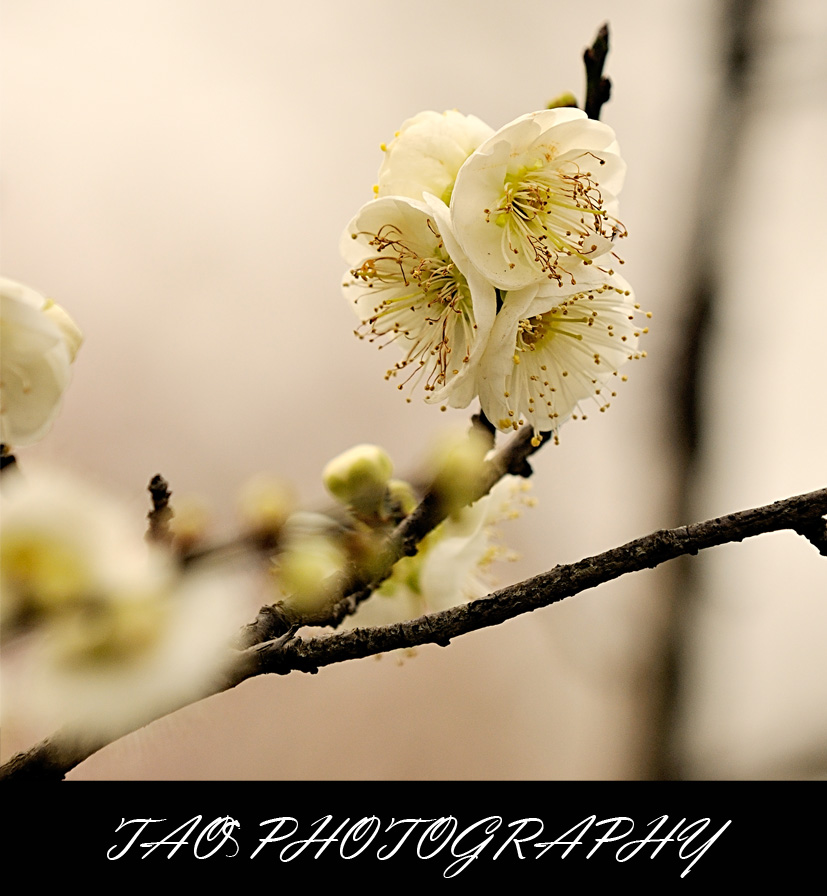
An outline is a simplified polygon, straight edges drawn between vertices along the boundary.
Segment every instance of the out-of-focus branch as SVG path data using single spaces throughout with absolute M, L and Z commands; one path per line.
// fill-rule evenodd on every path
M 236 653 L 223 681 L 216 684 L 212 693 L 224 691 L 260 674 L 287 674 L 293 671 L 316 672 L 320 667 L 402 648 L 431 643 L 445 646 L 455 637 L 493 625 L 546 606 L 632 572 L 655 567 L 677 557 L 697 554 L 700 550 L 788 528 L 809 538 L 822 553 L 826 553 L 824 517 L 827 513 L 827 488 L 752 509 L 676 529 L 661 530 L 590 558 L 562 566 L 469 603 L 403 623 L 379 627 L 358 629 L 306 640 L 295 636 L 292 629 L 273 641 L 258 644 Z M 63 732 L 10 759 L 0 770 L 0 779 L 57 780 L 104 745 Z M 520 452 L 512 445 L 506 455 L 517 459 Z M 532 447 L 530 439 L 520 439 L 521 450 Z M 400 551 L 404 543 L 404 533 L 396 534 Z M 492 477 L 496 474 L 497 464 L 489 471 Z M 420 519 L 428 518 L 423 510 Z
M 0 444 L 0 472 L 16 465 L 16 458 L 14 454 L 13 455 L 6 444 Z
M 721 210 L 732 206 L 731 190 L 739 164 L 749 106 L 750 72 L 755 57 L 754 38 L 762 0 L 728 0 L 720 6 L 717 34 L 726 65 L 722 67 L 720 84 L 701 143 L 703 151 L 692 235 L 683 257 L 687 259 L 683 294 L 677 298 L 681 321 L 674 331 L 679 335 L 673 348 L 675 377 L 669 385 L 671 413 L 665 417 L 673 478 L 673 520 L 689 519 L 701 474 L 698 461 L 704 448 L 703 440 L 708 430 L 708 394 L 710 351 L 721 302 L 721 273 L 727 265 L 722 247 L 727 218 Z M 646 679 L 645 700 L 651 704 L 648 735 L 642 738 L 641 766 L 645 776 L 663 780 L 681 779 L 687 775 L 681 744 L 681 728 L 699 599 L 695 565 L 684 562 L 671 569 L 671 586 L 666 584 L 662 618 L 662 633 Z

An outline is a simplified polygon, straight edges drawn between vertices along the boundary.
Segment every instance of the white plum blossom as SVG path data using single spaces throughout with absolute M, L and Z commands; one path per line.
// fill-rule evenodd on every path
M 616 198 L 626 173 L 612 129 L 576 109 L 558 108 L 526 114 L 496 132 L 476 149 L 458 172 L 450 203 L 455 235 L 468 258 L 498 289 L 513 290 L 546 280 L 569 282 L 573 270 L 610 252 L 614 238 L 625 233 L 615 216 L 617 211 Z
M 429 194 L 423 202 L 401 197 L 383 197 L 367 203 L 349 224 L 342 238 L 341 251 L 350 267 L 350 279 L 342 285 L 363 325 L 356 334 L 371 341 L 382 340 L 380 348 L 394 341 L 404 356 L 387 371 L 386 379 L 405 371 L 407 377 L 399 386 L 424 381 L 425 394 L 446 388 L 466 365 L 472 365 L 494 321 L 496 302 L 495 290 L 469 262 L 453 236 L 447 205 Z M 468 404 L 474 395 L 459 395 L 460 407 Z
M 499 429 L 515 429 L 526 420 L 536 432 L 554 431 L 576 411 L 581 400 L 594 399 L 603 412 L 615 394 L 610 382 L 626 361 L 644 356 L 638 349 L 638 336 L 647 329 L 634 322 L 638 309 L 628 284 L 616 274 L 589 269 L 593 283 L 582 277 L 579 291 L 562 296 L 555 282 L 543 286 L 532 299 L 525 293 L 507 294 L 478 367 L 475 383 L 483 410 L 490 421 Z
M 68 314 L 59 306 L 29 287 L 7 278 L 0 278 L 0 443 L 15 448 L 32 444 L 41 438 L 51 426 L 58 412 L 62 396 L 70 381 L 70 368 L 82 340 L 82 334 Z
M 426 192 L 432 194 L 448 204 L 458 171 L 471 153 L 495 132 L 492 128 L 473 115 L 465 115 L 455 110 L 442 112 L 424 111 L 404 122 L 389 145 L 383 148 L 385 155 L 378 176 L 377 195 L 381 197 L 395 195 L 421 200 Z

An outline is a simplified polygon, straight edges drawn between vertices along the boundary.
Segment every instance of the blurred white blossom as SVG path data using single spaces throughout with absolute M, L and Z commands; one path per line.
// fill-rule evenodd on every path
M 32 719 L 55 726 L 70 723 L 78 729 L 101 734 L 116 733 L 205 695 L 229 656 L 228 645 L 237 625 L 238 585 L 233 577 L 213 571 L 182 572 L 161 548 L 148 543 L 121 506 L 75 480 L 41 471 L 26 478 L 16 472 L 2 476 L 3 505 L 0 573 L 2 586 L 3 682 L 3 719 Z
M 74 322 L 62 308 L 29 287 L 6 278 L 0 278 L 0 442 L 13 448 L 29 445 L 40 439 L 50 427 L 58 412 L 62 396 L 70 381 L 70 369 L 82 340 L 82 334 Z

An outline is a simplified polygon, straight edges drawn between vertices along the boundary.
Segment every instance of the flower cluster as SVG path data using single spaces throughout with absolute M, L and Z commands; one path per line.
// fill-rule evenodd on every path
M 526 422 L 537 432 L 555 431 L 589 397 L 604 411 L 614 393 L 608 383 L 626 361 L 643 355 L 638 350 L 637 306 L 628 283 L 616 272 L 615 240 L 626 233 L 617 216 L 617 197 L 626 171 L 612 129 L 574 108 L 556 108 L 524 115 L 496 132 L 478 119 L 455 112 L 424 112 L 405 122 L 385 151 L 374 198 L 361 209 L 346 228 L 341 247 L 350 272 L 343 286 L 361 322 L 356 334 L 384 345 L 394 341 L 404 353 L 385 377 L 404 376 L 399 388 L 421 384 L 427 401 L 463 409 L 478 397 L 484 414 L 498 429 L 509 430 Z

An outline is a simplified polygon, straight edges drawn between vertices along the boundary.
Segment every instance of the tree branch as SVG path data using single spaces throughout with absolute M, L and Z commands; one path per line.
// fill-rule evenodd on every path
M 300 638 L 259 648 L 257 663 L 242 662 L 239 667 L 240 679 L 263 673 L 285 674 L 294 670 L 314 672 L 322 666 L 396 649 L 434 643 L 445 647 L 454 637 L 498 624 L 517 616 L 555 603 L 631 572 L 652 568 L 683 555 L 695 555 L 701 550 L 775 531 L 790 529 L 804 535 L 824 554 L 825 521 L 821 518 L 827 513 L 827 488 L 753 509 L 674 529 L 661 530 L 590 558 L 561 566 L 475 601 L 404 623 L 364 629 L 304 641 Z
M 656 532 L 590 558 L 556 568 L 480 599 L 445 611 L 398 624 L 361 629 L 304 640 L 288 629 L 280 638 L 237 652 L 226 678 L 215 686 L 213 693 L 224 691 L 260 674 L 287 674 L 292 671 L 316 672 L 320 667 L 396 649 L 434 643 L 445 646 L 455 637 L 493 625 L 546 606 L 632 572 L 654 567 L 679 556 L 697 554 L 700 550 L 788 528 L 808 538 L 823 553 L 827 554 L 827 488 L 685 527 Z M 58 779 L 102 747 L 102 743 L 85 740 L 64 731 L 16 756 L 0 768 L 0 779 Z M 521 449 L 510 446 L 506 455 L 515 459 L 528 447 L 534 449 L 529 438 L 520 440 Z M 424 509 L 418 518 L 424 522 L 408 524 L 410 532 L 426 524 L 427 515 Z M 406 534 L 397 530 L 396 544 L 401 551 Z M 496 463 L 488 473 L 493 477 L 498 467 Z

